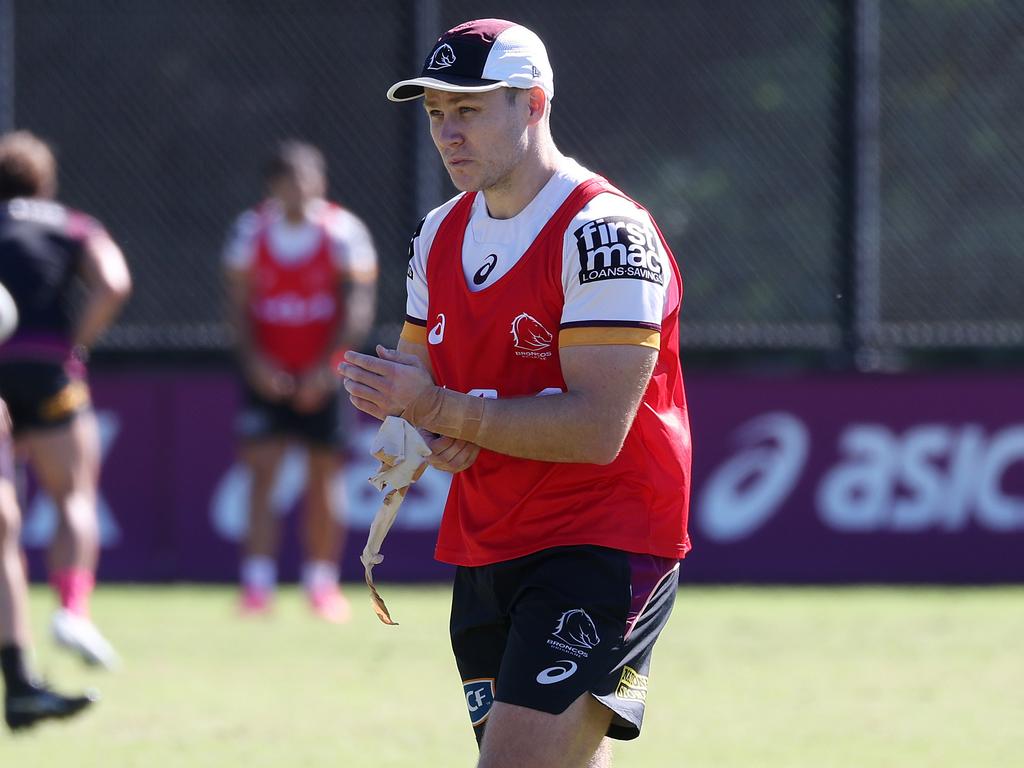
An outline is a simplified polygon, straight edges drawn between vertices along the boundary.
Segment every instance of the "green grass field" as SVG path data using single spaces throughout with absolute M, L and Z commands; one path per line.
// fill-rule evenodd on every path
M 1024 765 L 1024 588 L 964 590 L 898 589 L 741 589 L 684 587 L 655 655 L 644 735 L 615 749 L 616 768 L 675 765 L 688 768 L 915 767 L 999 768 Z M 379 625 L 359 584 L 348 587 L 357 611 L 351 624 L 337 629 L 314 621 L 293 589 L 284 592 L 271 619 L 242 621 L 235 615 L 233 590 L 205 587 L 100 587 L 93 613 L 127 660 L 113 675 L 84 669 L 51 645 L 45 626 L 53 598 L 40 588 L 32 595 L 39 668 L 64 687 L 90 685 L 101 689 L 104 699 L 93 711 L 73 722 L 46 725 L 22 736 L 0 733 L 0 766 L 23 768 L 117 768 L 330 766 L 447 768 L 474 765 L 475 747 L 447 639 L 447 587 L 414 588 L 383 584 L 382 591 L 401 627 Z

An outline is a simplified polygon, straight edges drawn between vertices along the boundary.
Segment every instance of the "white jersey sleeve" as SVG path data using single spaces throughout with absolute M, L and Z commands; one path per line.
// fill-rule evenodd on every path
M 408 254 L 409 258 L 407 270 L 407 300 L 405 324 L 402 333 L 402 338 L 417 343 L 426 343 L 426 331 L 429 296 L 427 280 L 427 260 L 435 237 L 444 219 L 462 196 L 458 195 L 441 206 L 431 211 L 418 225 L 410 241 Z
M 426 256 L 421 245 L 421 234 L 426 219 L 422 219 L 418 225 L 410 240 L 408 253 L 407 282 L 407 300 L 406 315 L 408 320 L 426 322 L 426 317 L 429 297 L 426 279 Z
M 559 334 L 559 346 L 574 346 L 595 344 L 635 344 L 658 347 L 672 273 L 667 254 L 649 214 L 630 201 L 617 195 L 606 193 L 596 197 L 572 220 L 564 236 L 562 281 L 565 298 Z
M 376 278 L 377 270 L 377 257 L 370 232 L 362 220 L 350 211 L 338 208 L 327 220 L 327 230 L 330 238 L 332 258 L 339 271 L 356 279 L 372 280 Z
M 244 271 L 249 269 L 254 261 L 255 257 L 260 221 L 260 216 L 255 210 L 249 210 L 239 216 L 229 230 L 223 250 L 222 259 L 225 268 L 232 270 Z

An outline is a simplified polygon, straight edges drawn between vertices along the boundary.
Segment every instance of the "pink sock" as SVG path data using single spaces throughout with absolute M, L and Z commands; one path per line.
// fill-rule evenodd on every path
M 85 617 L 89 616 L 89 599 L 94 586 L 94 574 L 89 570 L 82 568 L 69 568 L 56 571 L 51 575 L 50 583 L 58 594 L 62 607 L 78 615 Z

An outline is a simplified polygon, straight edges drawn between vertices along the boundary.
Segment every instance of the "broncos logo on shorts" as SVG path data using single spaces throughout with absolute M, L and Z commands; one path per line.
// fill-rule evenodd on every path
M 553 633 L 554 637 L 569 645 L 585 649 L 591 649 L 597 646 L 600 641 L 594 622 L 583 609 L 572 609 L 562 614 Z

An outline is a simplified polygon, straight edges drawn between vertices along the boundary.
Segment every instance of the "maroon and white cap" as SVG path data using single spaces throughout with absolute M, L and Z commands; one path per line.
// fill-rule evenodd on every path
M 445 32 L 439 39 L 425 60 L 420 76 L 395 83 L 386 94 L 391 101 L 407 101 L 423 96 L 425 87 L 450 92 L 484 92 L 504 87 L 521 88 L 542 87 L 550 100 L 554 92 L 553 75 L 544 44 L 536 34 L 522 25 L 499 19 L 480 19 L 461 24 Z

